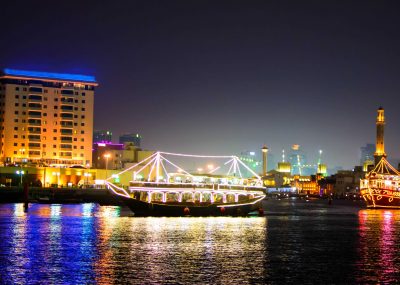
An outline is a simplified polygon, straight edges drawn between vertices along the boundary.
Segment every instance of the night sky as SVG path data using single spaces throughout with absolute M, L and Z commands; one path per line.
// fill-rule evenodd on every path
M 391 158 L 400 158 L 400 98 L 400 21 L 397 1 L 166 1 L 145 1 L 75 1 L 3 1 L 1 8 L 0 67 L 94 75 L 99 83 L 95 99 L 95 129 L 111 129 L 117 141 L 119 133 L 138 132 L 143 135 L 143 147 L 151 149 L 207 154 L 237 154 L 245 150 L 259 150 L 265 142 L 277 159 L 283 147 L 288 151 L 292 144 L 299 144 L 308 154 L 310 162 L 315 162 L 319 148 L 324 151 L 324 160 L 329 167 L 340 166 L 350 168 L 359 162 L 359 148 L 367 142 L 375 143 L 375 124 L 376 110 L 381 104 L 386 110 L 386 151 Z

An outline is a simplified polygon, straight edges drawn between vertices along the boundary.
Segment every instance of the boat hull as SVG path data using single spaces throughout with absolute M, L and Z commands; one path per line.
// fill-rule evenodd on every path
M 258 210 L 261 206 L 261 202 L 257 202 L 253 204 L 236 204 L 218 205 L 214 204 L 202 205 L 197 205 L 193 203 L 170 204 L 164 203 L 150 203 L 131 198 L 121 197 L 125 205 L 127 205 L 136 216 L 227 216 L 245 216 L 250 212 Z
M 374 188 L 370 189 L 366 189 L 361 191 L 361 195 L 362 195 L 366 203 L 368 208 L 387 208 L 400 209 L 400 191 L 389 190 L 385 189 Z

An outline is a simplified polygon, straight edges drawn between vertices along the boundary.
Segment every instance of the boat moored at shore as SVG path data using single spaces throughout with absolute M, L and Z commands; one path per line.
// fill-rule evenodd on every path
M 162 153 L 158 152 L 154 156 L 146 165 L 150 168 L 147 180 L 143 179 L 143 176 L 138 174 L 140 172 L 134 172 L 133 179 L 127 189 L 118 186 L 107 181 L 106 183 L 108 187 L 114 194 L 118 195 L 131 210 L 138 216 L 146 215 L 157 216 L 178 216 L 187 215 L 196 216 L 239 215 L 247 215 L 249 212 L 257 210 L 261 207 L 261 202 L 265 197 L 265 187 L 263 187 L 261 178 L 257 174 L 253 172 L 254 177 L 250 178 L 244 178 L 238 168 L 241 163 L 243 167 L 247 168 L 236 156 L 227 157 L 231 159 L 224 165 L 231 164 L 227 175 L 220 175 L 214 174 L 212 170 L 208 173 L 198 174 L 189 173 L 178 167 L 179 172 L 168 172 L 165 167 L 162 167 L 164 171 L 163 175 L 158 174 L 153 180 L 151 179 L 152 169 L 156 169 L 154 173 L 160 173 L 156 166 L 164 166 Z

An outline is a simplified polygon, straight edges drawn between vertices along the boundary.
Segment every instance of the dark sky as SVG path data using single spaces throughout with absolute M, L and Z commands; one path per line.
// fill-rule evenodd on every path
M 387 121 L 386 150 L 390 157 L 399 157 L 400 127 L 399 97 L 400 81 L 400 19 L 397 1 L 176 1 L 142 1 L 67 1 L 5 1 L 2 5 L 2 25 L 0 41 L 0 66 L 32 70 L 78 73 L 95 75 L 100 85 L 95 97 L 95 129 L 111 129 L 116 137 L 122 132 L 138 132 L 142 134 L 144 148 L 207 154 L 232 154 L 247 150 L 258 150 L 265 142 L 275 156 L 279 156 L 282 148 L 288 149 L 292 144 L 299 144 L 307 153 L 311 162 L 315 160 L 319 149 L 324 149 L 324 161 L 330 166 L 353 167 L 359 160 L 359 147 L 368 142 L 374 143 L 376 109 L 381 105 L 385 108 Z

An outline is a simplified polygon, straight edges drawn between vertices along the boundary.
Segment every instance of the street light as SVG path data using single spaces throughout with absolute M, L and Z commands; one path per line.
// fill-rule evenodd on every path
M 22 170 L 17 170 L 16 173 L 18 175 L 20 175 L 20 183 L 22 186 L 22 176 L 24 175 L 24 171 Z
M 59 181 L 60 172 L 53 172 L 52 174 L 53 176 L 57 176 L 57 187 L 58 189 Z
M 108 164 L 108 159 L 112 156 L 108 153 L 106 153 L 105 155 L 104 153 L 104 157 L 106 160 L 106 174 L 105 172 L 106 179 L 104 180 L 107 180 Z

